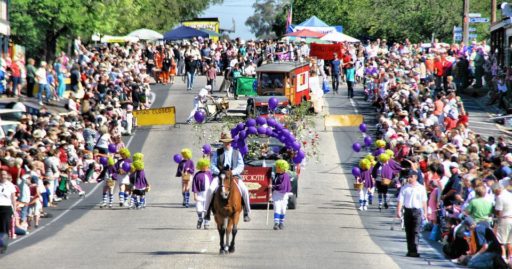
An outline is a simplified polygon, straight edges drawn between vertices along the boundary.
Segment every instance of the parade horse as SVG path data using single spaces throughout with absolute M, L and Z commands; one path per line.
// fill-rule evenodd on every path
M 237 178 L 232 175 L 232 171 L 228 170 L 223 172 L 219 176 L 219 186 L 214 195 L 213 202 L 213 210 L 216 223 L 220 238 L 220 249 L 219 254 L 235 253 L 235 239 L 237 232 L 237 228 L 242 210 L 242 197 L 237 184 Z M 230 236 L 232 237 L 230 243 Z

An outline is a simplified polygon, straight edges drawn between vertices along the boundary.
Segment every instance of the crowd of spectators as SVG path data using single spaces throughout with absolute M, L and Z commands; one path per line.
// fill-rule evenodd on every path
M 486 44 L 474 42 L 468 46 L 455 44 L 449 45 L 435 42 L 427 46 L 411 45 L 408 41 L 387 46 L 384 40 L 377 40 L 365 46 L 349 48 L 350 61 L 361 62 L 366 99 L 374 106 L 377 113 L 376 150 L 361 163 L 362 175 L 357 181 L 368 180 L 361 189 L 361 210 L 366 210 L 375 195 L 379 197 L 379 209 L 387 208 L 390 197 L 386 195 L 389 187 L 401 188 L 412 175 L 428 194 L 426 209 L 419 205 L 415 209 L 421 211 L 426 218 L 422 226 L 431 231 L 430 240 L 443 241 L 445 255 L 457 263 L 463 263 L 473 268 L 499 268 L 512 259 L 512 210 L 511 179 L 512 151 L 507 137 L 501 136 L 484 138 L 468 126 L 469 116 L 459 95 L 467 87 L 479 88 L 485 86 L 494 90 L 505 73 L 497 65 Z M 407 230 L 409 240 L 417 242 L 419 230 Z M 372 176 L 364 176 L 364 170 L 373 170 Z M 420 254 L 408 252 L 408 256 L 416 257 Z

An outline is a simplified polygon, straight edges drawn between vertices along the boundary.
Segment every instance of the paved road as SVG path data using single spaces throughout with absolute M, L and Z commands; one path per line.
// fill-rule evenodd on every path
M 346 173 L 356 159 L 349 147 L 358 134 L 356 128 L 341 128 L 324 133 L 321 117 L 317 117 L 317 127 L 321 140 L 319 161 L 309 160 L 300 181 L 298 210 L 288 210 L 286 230 L 275 231 L 265 225 L 266 213 L 264 209 L 254 210 L 251 223 L 241 223 L 237 241 L 237 253 L 227 256 L 218 256 L 218 234 L 216 230 L 195 230 L 196 214 L 193 208 L 186 209 L 181 207 L 180 181 L 173 176 L 176 168 L 170 157 L 185 146 L 193 149 L 195 156 L 199 155 L 201 143 L 196 142 L 197 132 L 191 125 L 138 129 L 130 143 L 131 151 L 141 151 L 145 154 L 146 170 L 153 189 L 148 196 L 148 206 L 145 210 L 99 209 L 96 204 L 102 199 L 98 188 L 54 222 L 12 246 L 8 255 L 0 258 L 1 268 L 234 268 L 357 268 L 414 268 L 425 267 L 430 263 L 432 268 L 450 266 L 431 248 L 422 244 L 421 250 L 428 260 L 405 258 L 405 237 L 402 231 L 389 231 L 390 213 L 379 213 L 373 209 L 363 214 L 355 210 L 355 192 L 351 190 L 352 180 Z M 180 82 L 171 88 L 160 86 L 153 87 L 156 94 L 155 107 L 174 105 L 177 109 L 177 122 L 183 122 L 187 117 L 192 103 L 193 93 L 186 92 L 184 85 Z M 352 113 L 353 107 L 346 99 L 338 97 L 326 97 L 330 113 L 343 114 Z M 355 104 L 363 114 L 373 114 L 358 96 Z M 201 77 L 198 82 L 205 82 Z

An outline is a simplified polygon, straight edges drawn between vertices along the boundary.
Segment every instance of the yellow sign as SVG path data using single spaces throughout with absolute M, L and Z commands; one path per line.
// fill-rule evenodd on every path
M 196 20 L 192 20 L 188 21 L 184 21 L 181 23 L 185 26 L 201 30 L 202 29 L 204 29 L 219 33 L 220 23 L 218 20 L 206 21 L 200 20 L 194 21 Z M 218 41 L 218 37 L 210 37 L 214 42 Z
M 363 116 L 361 115 L 347 114 L 349 115 L 326 115 L 324 121 L 324 126 L 327 127 L 340 127 L 359 126 L 363 121 Z
M 165 107 L 161 108 L 142 110 L 138 110 L 133 112 L 135 118 L 138 126 L 161 125 L 173 125 L 176 123 L 175 114 L 175 107 Z

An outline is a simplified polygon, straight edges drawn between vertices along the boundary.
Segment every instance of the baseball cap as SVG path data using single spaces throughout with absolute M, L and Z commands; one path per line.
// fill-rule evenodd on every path
M 417 177 L 418 173 L 417 172 L 411 169 L 410 169 L 406 171 L 404 175 L 406 177 L 410 177 L 416 175 Z

